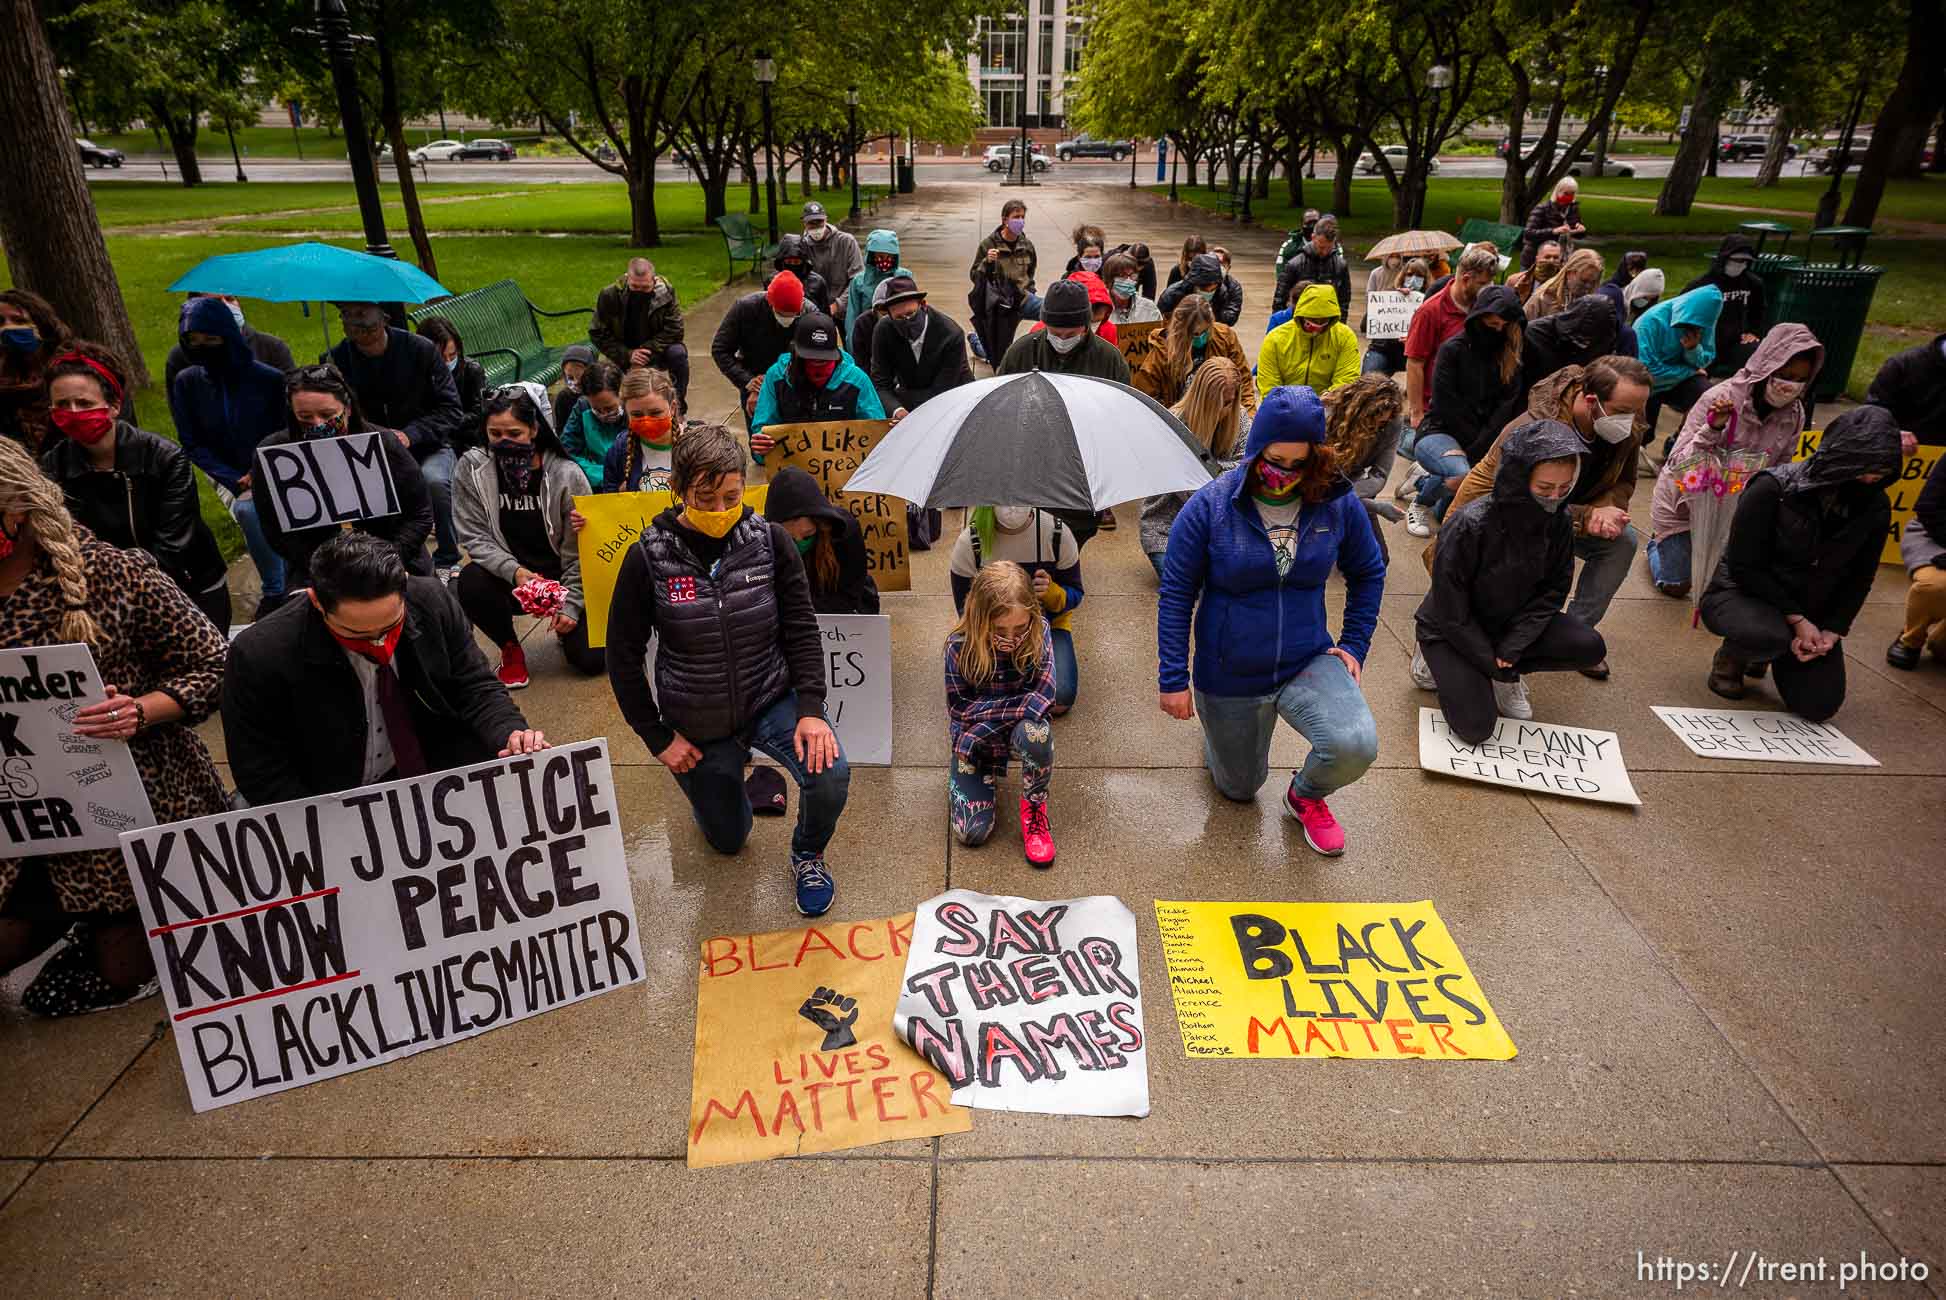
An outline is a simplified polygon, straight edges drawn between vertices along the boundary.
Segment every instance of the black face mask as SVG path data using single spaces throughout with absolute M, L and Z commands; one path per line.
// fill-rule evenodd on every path
M 925 328 L 925 318 L 923 310 L 903 318 L 894 318 L 894 323 L 899 331 L 909 342 L 919 340 Z
M 221 369 L 227 364 L 229 356 L 228 349 L 224 344 L 206 344 L 185 347 L 184 351 L 191 364 L 199 365 L 212 370 Z
M 496 441 L 490 445 L 502 485 L 512 492 L 526 492 L 530 486 L 536 471 L 533 445 Z

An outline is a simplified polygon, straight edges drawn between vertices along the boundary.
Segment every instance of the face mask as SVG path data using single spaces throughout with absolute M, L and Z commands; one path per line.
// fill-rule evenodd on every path
M 1566 496 L 1554 497 L 1544 496 L 1530 491 L 1530 495 L 1537 505 L 1550 515 L 1557 512 L 1566 501 Z
M 1031 507 L 999 506 L 994 508 L 995 521 L 997 526 L 1010 532 L 1017 531 L 1026 527 L 1032 518 L 1033 511 Z
M 990 638 L 992 647 L 996 653 L 1003 655 L 1012 655 L 1026 639 L 1024 634 L 1008 637 L 995 633 Z
M 589 412 L 592 419 L 600 426 L 611 429 L 626 425 L 627 418 L 623 410 L 619 408 L 612 414 L 605 416 L 596 411 L 590 405 Z
M 456 369 L 460 359 L 456 356 L 445 361 L 445 365 L 450 373 L 456 373 Z
M 1302 466 L 1286 468 L 1265 460 L 1258 460 L 1257 465 L 1258 482 L 1269 495 L 1284 496 L 1296 488 L 1303 474 Z
M 874 257 L 873 262 L 874 269 L 882 274 L 889 274 L 895 267 L 895 261 L 888 257 Z
M 1024 217 L 1007 218 L 1004 223 L 1006 230 L 1011 234 L 1017 236 L 1023 233 L 1025 222 Z
M 1784 407 L 1797 400 L 1806 387 L 1804 382 L 1772 378 L 1765 384 L 1765 398 L 1774 407 Z
M 830 229 L 828 223 L 821 223 L 805 230 L 805 237 L 815 242 L 820 242 L 828 236 Z
M 916 342 L 924 332 L 925 326 L 923 311 L 901 318 L 894 318 L 895 326 L 904 338 L 911 342 Z
M 535 471 L 533 461 L 534 445 L 505 439 L 490 439 L 489 444 L 502 485 L 515 492 L 525 492 L 530 485 Z
M 228 359 L 228 350 L 222 343 L 187 347 L 183 350 L 191 364 L 198 365 L 210 370 L 220 369 Z
M 1423 289 L 1425 282 L 1424 278 L 1419 276 L 1408 276 L 1403 279 L 1402 283 L 1405 290 L 1409 292 L 1415 292 Z
M 15 549 L 18 538 L 18 532 L 6 526 L 4 520 L 0 520 L 0 560 L 4 560 L 12 555 Z
M 1205 348 L 1207 344 L 1210 333 L 1206 330 L 1193 337 L 1192 342 L 1193 348 L 1199 350 Z
M 793 540 L 798 552 L 801 556 L 809 555 L 815 546 L 816 542 L 816 533 L 810 536 Z
M 54 409 L 49 412 L 50 421 L 62 434 L 83 445 L 92 445 L 99 442 L 112 429 L 115 419 L 114 411 L 106 407 L 84 410 Z
M 788 330 L 794 326 L 796 319 L 795 315 L 786 315 L 773 310 L 771 314 L 778 327 Z
M 828 360 L 806 360 L 801 361 L 806 377 L 816 386 L 821 388 L 826 385 L 834 372 L 837 362 Z
M 389 664 L 393 658 L 403 630 L 403 620 L 394 626 L 379 640 L 347 637 L 338 633 L 327 624 L 326 629 L 335 641 L 348 651 L 364 656 L 382 666 Z
M 645 443 L 658 447 L 669 447 L 672 443 L 673 416 L 638 416 L 629 418 L 628 423 L 631 434 Z
M 1131 299 L 1135 297 L 1140 287 L 1140 282 L 1132 279 L 1119 279 L 1114 282 L 1112 287 L 1115 294 L 1123 299 Z
M 1621 414 L 1603 415 L 1594 420 L 1594 429 L 1597 437 L 1606 443 L 1619 444 L 1626 441 L 1633 436 L 1635 418 L 1632 414 L 1622 413 Z
M 1199 290 L 1189 295 L 1200 299 L 1205 302 L 1209 302 L 1213 299 L 1214 293 L 1213 289 Z
M 693 528 L 711 538 L 723 538 L 737 523 L 741 518 L 743 506 L 739 504 L 729 509 L 718 511 L 703 511 L 691 506 L 686 506 L 682 518 Z
M 1544 263 L 1536 263 L 1534 278 L 1538 281 L 1544 281 L 1552 278 L 1560 269 L 1560 263 Z
M 1079 259 L 1081 268 L 1090 272 L 1099 272 L 1103 262 L 1103 258 L 1097 257 L 1083 257 Z
M 243 327 L 245 319 L 244 312 L 240 305 L 235 303 L 225 303 L 239 329 Z
M 346 418 L 342 413 L 323 420 L 301 426 L 301 431 L 304 437 L 312 439 L 334 437 L 340 435 L 344 430 Z
M 1726 262 L 1723 269 L 1726 276 L 1733 278 L 1741 277 L 1748 270 L 1749 263 L 1741 259 L 1734 259 Z
M 1649 308 L 1649 304 L 1655 300 L 1648 298 L 1630 298 L 1628 302 L 1628 310 L 1635 312 L 1646 312 Z
M 8 327 L 0 330 L 0 341 L 8 350 L 21 355 L 30 355 L 39 348 L 40 340 L 36 330 L 32 325 Z
M 579 393 L 579 381 L 575 378 L 566 378 L 563 382 L 563 386 L 564 390 L 570 393 Z
M 1077 348 L 1085 337 L 1085 333 L 1067 337 L 1056 335 L 1050 330 L 1047 334 L 1049 343 L 1057 353 L 1065 355 Z
M 1300 328 L 1308 334 L 1316 334 L 1325 330 L 1330 322 L 1322 319 L 1304 318 L 1299 318 Z
M 1573 194 L 1563 193 L 1555 195 L 1555 201 L 1558 206 L 1565 207 L 1569 206 L 1574 200 Z

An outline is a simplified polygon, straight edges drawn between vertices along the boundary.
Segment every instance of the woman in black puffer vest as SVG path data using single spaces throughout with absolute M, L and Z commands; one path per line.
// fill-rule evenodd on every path
M 753 747 L 777 761 L 800 787 L 800 807 L 789 862 L 800 913 L 817 916 L 829 908 L 836 889 L 823 857 L 848 794 L 848 764 L 824 714 L 826 688 L 824 649 L 805 569 L 790 534 L 743 505 L 743 452 L 730 433 L 719 426 L 691 426 L 676 444 L 670 474 L 679 504 L 658 514 L 622 562 L 610 608 L 607 633 L 609 678 L 624 717 L 683 790 L 707 842 L 720 853 L 736 854 L 749 836 L 753 809 L 742 771 Z M 644 662 L 652 635 L 658 645 L 653 687 Z

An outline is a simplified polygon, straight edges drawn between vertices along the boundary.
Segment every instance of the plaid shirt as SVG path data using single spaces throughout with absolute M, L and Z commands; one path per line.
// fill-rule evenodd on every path
M 1006 760 L 1013 726 L 1024 720 L 1046 721 L 1055 697 L 1051 630 L 1044 616 L 1039 621 L 1041 651 L 1038 674 L 1030 681 L 1024 677 L 1010 656 L 997 660 L 994 675 L 984 686 L 974 687 L 959 673 L 960 636 L 949 637 L 945 652 L 945 685 L 953 752 L 962 757 Z

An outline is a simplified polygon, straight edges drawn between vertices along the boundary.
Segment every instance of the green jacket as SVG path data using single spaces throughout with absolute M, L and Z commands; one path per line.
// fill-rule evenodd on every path
M 667 280 L 658 275 L 638 337 L 628 337 L 627 312 L 630 292 L 624 275 L 598 293 L 589 338 L 606 358 L 625 371 L 629 368 L 631 351 L 644 346 L 658 356 L 670 346 L 684 342 L 683 316 L 674 290 Z

